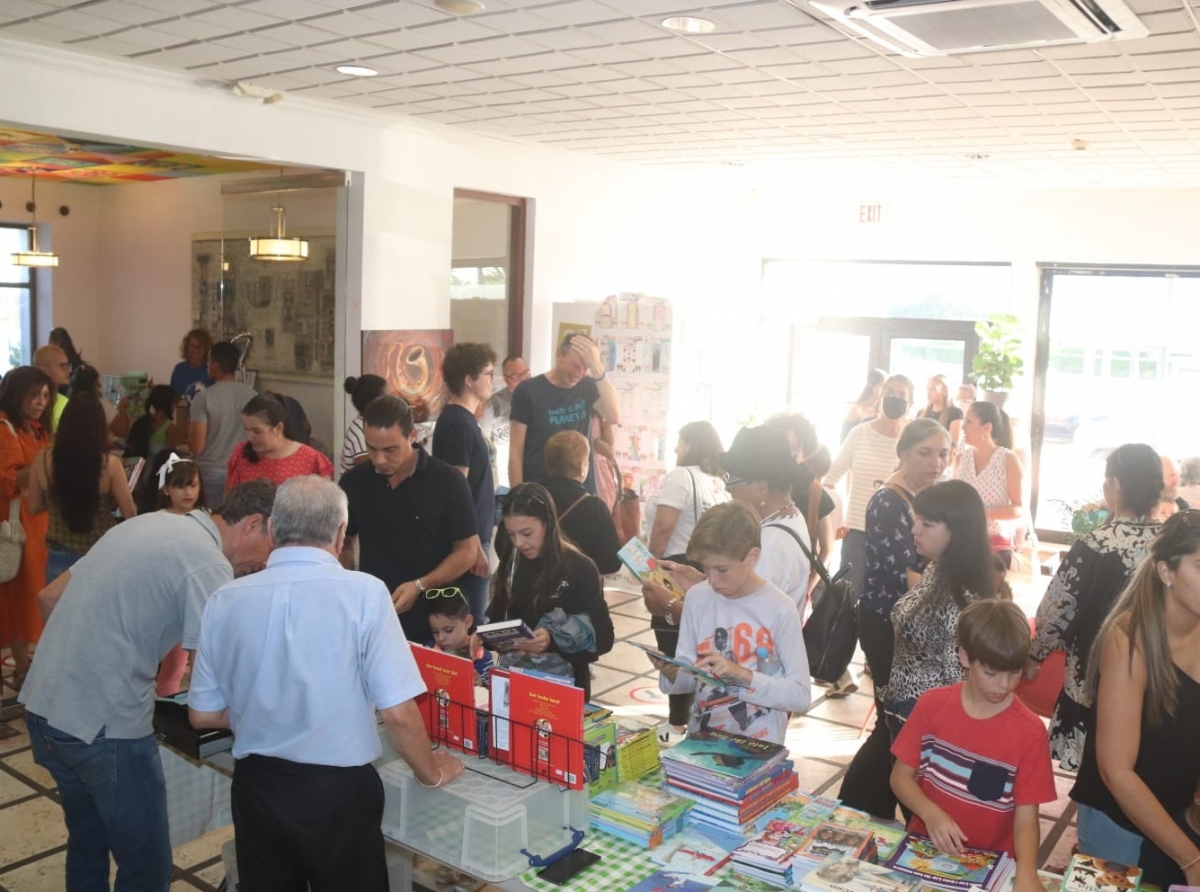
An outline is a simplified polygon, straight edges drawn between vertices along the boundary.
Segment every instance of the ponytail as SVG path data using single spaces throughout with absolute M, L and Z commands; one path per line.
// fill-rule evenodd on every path
M 1013 439 L 1010 419 L 1004 411 L 994 404 L 986 401 L 978 401 L 972 404 L 969 411 L 974 412 L 981 423 L 992 425 L 992 438 L 996 445 L 1011 450 L 1013 446 Z

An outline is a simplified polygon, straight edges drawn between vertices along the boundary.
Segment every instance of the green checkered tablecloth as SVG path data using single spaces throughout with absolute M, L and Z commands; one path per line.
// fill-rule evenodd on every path
M 623 892 L 663 868 L 651 861 L 649 849 L 594 829 L 589 829 L 581 847 L 600 856 L 600 860 L 580 873 L 569 883 L 561 886 L 538 879 L 537 869 L 531 869 L 520 875 L 521 883 L 538 892 Z

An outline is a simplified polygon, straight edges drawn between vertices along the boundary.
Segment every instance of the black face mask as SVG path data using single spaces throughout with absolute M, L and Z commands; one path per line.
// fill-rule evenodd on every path
M 883 398 L 881 406 L 883 414 L 889 419 L 895 420 L 901 418 L 906 412 L 908 405 L 908 401 L 900 397 L 888 396 Z

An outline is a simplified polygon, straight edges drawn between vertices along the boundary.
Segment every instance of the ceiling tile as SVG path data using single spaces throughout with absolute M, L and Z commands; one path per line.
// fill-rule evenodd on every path
M 534 7 L 536 14 L 560 24 L 571 25 L 581 25 L 612 21 L 623 17 L 619 12 L 594 0 L 568 0 L 568 2 L 548 4 Z
M 230 32 L 250 30 L 254 28 L 265 27 L 279 23 L 280 19 L 276 16 L 250 11 L 243 8 L 224 7 L 214 9 L 188 16 L 191 19 L 228 28 Z
M 366 5 L 353 4 L 355 14 L 376 20 L 389 27 L 412 27 L 440 21 L 445 21 L 450 18 L 445 12 L 414 2 L 383 2 Z M 324 0 L 318 0 L 325 6 Z

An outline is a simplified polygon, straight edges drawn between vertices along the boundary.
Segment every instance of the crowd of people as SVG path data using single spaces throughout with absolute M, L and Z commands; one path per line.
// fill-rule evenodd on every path
M 406 640 L 469 658 L 481 683 L 495 666 L 537 669 L 591 692 L 592 664 L 615 645 L 602 577 L 621 569 L 614 499 L 595 471 L 612 449 L 601 433 L 620 423 L 620 405 L 596 343 L 578 334 L 563 339 L 547 372 L 534 376 L 521 356 L 498 357 L 487 344 L 448 347 L 441 370 L 451 397 L 423 444 L 410 405 L 373 374 L 345 380 L 354 409 L 337 462 L 312 446 L 287 399 L 241 383 L 235 346 L 189 331 L 169 385 L 152 386 L 142 407 L 104 405 L 97 375 L 62 334 L 0 382 L 0 490 L 25 533 L 19 569 L 0 588 L 0 640 L 11 649 L 36 761 L 53 774 L 66 816 L 68 889 L 100 882 L 111 853 L 128 888 L 166 888 L 171 872 L 164 785 L 151 724 L 154 696 L 176 693 L 190 666 L 189 713 L 194 727 L 234 730 L 233 806 L 241 881 L 248 889 L 308 881 L 313 888 L 385 889 L 376 721 L 425 787 L 444 787 L 463 766 L 431 747 L 414 699 L 425 690 Z M 814 697 L 804 624 L 838 548 L 877 705 L 876 725 L 853 758 L 840 791 L 844 803 L 887 819 L 902 814 L 946 852 L 968 845 L 1005 849 L 1017 859 L 1016 892 L 1037 892 L 1038 804 L 1056 798 L 1051 759 L 1076 776 L 1081 851 L 1146 868 L 1148 881 L 1200 883 L 1200 514 L 1184 498 L 1200 473 L 1185 461 L 1182 474 L 1146 444 L 1125 444 L 1107 456 L 1102 523 L 1072 545 L 1030 623 L 1003 579 L 1028 527 L 1022 466 L 1005 412 L 964 385 L 953 398 L 944 377 L 931 378 L 920 410 L 910 378 L 875 371 L 850 411 L 833 455 L 804 416 L 790 413 L 739 431 L 726 449 L 712 424 L 696 420 L 679 430 L 674 465 L 647 502 L 644 542 L 676 585 L 645 584 L 642 593 L 661 654 L 695 665 L 702 677 L 652 655 L 669 708 L 662 742 L 717 729 L 778 742 Z M 1065 681 L 1049 731 L 1015 694 L 1052 651 L 1066 652 Z M 473 632 L 480 623 L 522 620 L 531 636 L 489 652 Z M 143 484 L 131 490 L 113 438 L 148 462 Z M 858 682 L 848 671 L 825 693 L 844 697 Z

